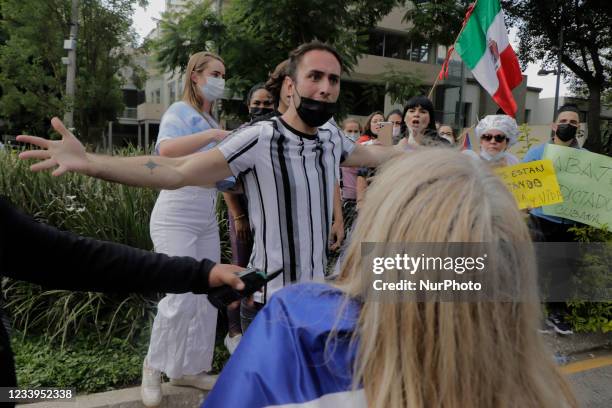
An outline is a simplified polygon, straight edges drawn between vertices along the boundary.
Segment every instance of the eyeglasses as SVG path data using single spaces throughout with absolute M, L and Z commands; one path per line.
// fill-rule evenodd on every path
M 494 138 L 497 143 L 501 143 L 507 140 L 507 137 L 504 135 L 496 135 L 484 134 L 481 136 L 481 140 L 485 140 L 489 142 Z

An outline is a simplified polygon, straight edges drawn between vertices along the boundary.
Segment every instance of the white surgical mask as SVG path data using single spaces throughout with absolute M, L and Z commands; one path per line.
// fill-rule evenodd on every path
M 352 140 L 355 141 L 357 140 L 359 136 L 359 132 L 345 132 L 345 135 Z
M 492 155 L 487 152 L 483 149 L 482 151 L 481 149 L 480 155 L 484 160 L 489 161 L 496 162 L 502 160 L 507 155 L 506 151 L 502 151 L 494 155 Z
M 213 102 L 223 96 L 225 84 L 225 80 L 223 78 L 219 78 L 208 76 L 205 84 L 200 86 L 201 91 L 204 96 L 209 102 Z
M 401 130 L 401 127 L 399 126 L 394 126 L 392 130 L 392 136 L 397 138 L 400 134 Z

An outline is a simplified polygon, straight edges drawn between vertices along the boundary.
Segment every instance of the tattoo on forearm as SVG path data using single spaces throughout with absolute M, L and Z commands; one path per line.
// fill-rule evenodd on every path
M 150 170 L 150 174 L 153 174 L 153 170 L 157 167 L 160 166 L 151 160 L 150 160 L 145 164 L 145 168 L 146 167 Z

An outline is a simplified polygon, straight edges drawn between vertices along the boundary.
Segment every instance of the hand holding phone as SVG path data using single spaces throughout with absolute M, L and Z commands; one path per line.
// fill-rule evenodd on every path
M 378 139 L 381 145 L 387 146 L 391 146 L 393 143 L 392 139 L 393 123 L 391 122 L 379 122 L 378 124 L 379 128 L 378 133 Z
M 208 298 L 212 305 L 219 309 L 224 309 L 232 303 L 236 301 L 249 296 L 262 288 L 265 284 L 278 276 L 283 271 L 280 270 L 268 275 L 264 272 L 255 268 L 248 268 L 238 274 L 238 277 L 241 279 L 245 286 L 244 290 L 238 290 L 226 285 L 209 290 L 208 294 Z

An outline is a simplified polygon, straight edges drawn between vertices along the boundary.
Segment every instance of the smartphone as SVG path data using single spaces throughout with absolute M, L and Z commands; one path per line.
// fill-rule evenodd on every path
M 271 274 L 267 274 L 264 272 L 255 268 L 248 268 L 238 274 L 238 276 L 244 283 L 246 287 L 242 290 L 236 290 L 227 285 L 211 289 L 208 293 L 208 299 L 212 305 L 219 309 L 225 309 L 233 302 L 249 296 L 262 288 L 265 284 L 278 276 L 282 271 L 282 269 Z
M 393 126 L 393 122 L 378 122 L 379 129 L 378 134 L 378 139 L 381 145 L 387 146 L 391 146 L 393 143 L 392 136 Z

